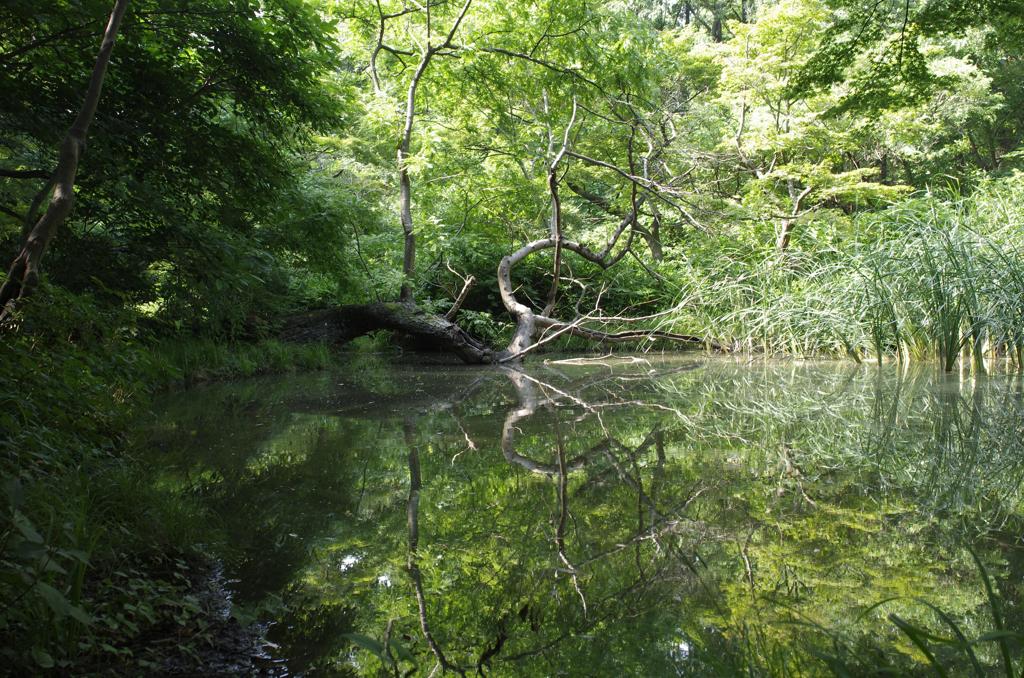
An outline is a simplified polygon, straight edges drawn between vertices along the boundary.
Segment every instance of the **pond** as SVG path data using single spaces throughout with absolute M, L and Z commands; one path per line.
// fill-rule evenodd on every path
M 957 638 L 1023 628 L 1021 531 L 1024 462 L 1024 385 L 1017 374 L 965 378 L 927 365 L 913 369 L 840 363 L 753 362 L 687 355 L 535 361 L 523 370 L 390 364 L 370 354 L 335 372 L 212 385 L 168 396 L 158 403 L 146 440 L 156 480 L 204 506 L 211 514 L 210 539 L 222 552 L 235 606 L 267 622 L 272 666 L 293 675 L 441 675 L 442 670 L 500 676 L 862 675 L 871 672 L 932 675 L 932 660 L 956 676 L 979 670 L 1003 675 L 1003 650 L 1018 659 L 1021 646 L 999 632 L 967 649 Z M 991 577 L 997 609 L 986 594 L 985 576 Z

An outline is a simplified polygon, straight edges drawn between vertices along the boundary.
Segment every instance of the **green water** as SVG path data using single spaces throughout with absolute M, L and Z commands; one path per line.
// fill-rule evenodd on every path
M 297 675 L 429 675 L 436 667 L 506 676 L 831 675 L 838 672 L 936 675 L 899 620 L 942 638 L 954 638 L 952 629 L 925 602 L 938 607 L 969 640 L 996 629 L 978 566 L 967 547 L 975 549 L 993 579 L 1008 631 L 1024 630 L 1021 573 L 1024 383 L 1014 374 L 962 379 L 927 366 L 913 371 L 847 364 L 751 363 L 687 356 L 585 365 L 536 363 L 519 372 L 488 368 L 390 366 L 370 356 L 339 373 L 257 380 L 193 389 L 159 402 L 146 441 L 157 480 L 210 509 L 210 542 L 224 559 L 237 609 L 268 623 L 270 666 Z M 1007 675 L 994 640 L 974 645 L 977 667 L 963 649 L 925 638 L 929 650 L 951 675 Z M 1020 644 L 1009 638 L 1011 656 L 1020 661 Z

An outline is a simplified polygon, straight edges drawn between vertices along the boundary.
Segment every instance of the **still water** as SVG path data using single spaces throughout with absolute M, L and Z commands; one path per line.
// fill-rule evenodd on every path
M 1024 477 L 1024 385 L 1016 374 L 964 378 L 924 366 L 913 370 L 839 363 L 753 363 L 686 356 L 533 362 L 522 371 L 468 367 L 394 365 L 366 355 L 339 372 L 212 385 L 169 396 L 158 404 L 147 433 L 156 478 L 210 512 L 210 542 L 223 555 L 236 609 L 265 621 L 275 667 L 290 674 L 362 676 L 457 673 L 503 676 L 665 676 L 933 674 L 937 662 L 951 675 L 1006 674 L 1001 646 L 1019 663 L 1022 610 L 1022 481 Z M 1000 620 L 996 620 L 983 580 L 990 575 Z

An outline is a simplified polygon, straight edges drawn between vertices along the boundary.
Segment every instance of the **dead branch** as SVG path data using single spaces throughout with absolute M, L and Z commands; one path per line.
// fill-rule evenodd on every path
M 462 279 L 463 283 L 461 290 L 457 296 L 448 312 L 444 316 L 449 322 L 453 322 L 457 314 L 475 283 L 476 279 L 473 275 L 463 276 L 454 270 L 446 260 L 446 266 L 448 270 Z

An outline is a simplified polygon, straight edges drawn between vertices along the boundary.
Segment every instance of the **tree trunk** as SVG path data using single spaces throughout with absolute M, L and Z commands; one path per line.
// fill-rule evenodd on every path
M 291 318 L 282 333 L 282 339 L 300 342 L 322 342 L 339 345 L 377 330 L 388 330 L 402 333 L 421 342 L 430 348 L 452 352 L 467 364 L 492 364 L 500 361 L 505 354 L 490 348 L 457 325 L 441 316 L 427 313 L 412 304 L 398 302 L 348 306 L 312 312 Z
M 781 254 L 787 250 L 790 244 L 792 233 L 796 220 L 800 216 L 801 204 L 803 200 L 812 190 L 812 186 L 807 186 L 803 190 L 798 192 L 794 180 L 787 180 L 787 189 L 792 203 L 790 214 L 783 218 L 780 223 L 780 228 L 776 242 L 776 251 Z
M 414 227 L 411 210 L 411 184 L 407 166 L 411 145 L 411 138 L 415 117 L 416 94 L 418 85 L 435 54 L 450 47 L 453 39 L 469 8 L 472 0 L 465 1 L 446 38 L 441 44 L 434 46 L 430 45 L 430 2 L 426 6 L 428 27 L 427 45 L 410 83 L 407 93 L 405 116 L 402 136 L 397 151 L 397 159 L 400 195 L 400 219 L 402 224 L 404 237 L 403 278 L 399 299 L 404 302 L 413 302 L 412 286 L 415 273 L 415 263 L 416 249 Z M 384 34 L 383 15 L 378 41 L 378 51 Z M 372 77 L 376 79 L 376 68 L 372 66 Z
M 417 70 L 408 92 L 405 125 L 402 138 L 397 153 L 399 184 L 400 219 L 404 236 L 403 277 L 399 299 L 404 302 L 412 302 L 412 282 L 415 275 L 415 257 L 416 251 L 414 227 L 411 210 L 411 184 L 407 166 L 413 124 L 415 113 L 415 98 L 418 82 L 429 62 L 429 52 Z
M 578 324 L 559 321 L 536 313 L 513 299 L 513 303 L 521 307 L 514 339 L 505 350 L 494 349 L 442 316 L 428 313 L 414 305 L 400 302 L 345 306 L 306 313 L 290 318 L 280 335 L 285 341 L 304 342 L 320 342 L 335 345 L 341 345 L 374 331 L 383 330 L 397 332 L 412 338 L 428 348 L 452 353 L 467 364 L 499 364 L 517 362 L 535 345 L 539 328 L 567 334 L 602 344 L 637 342 L 647 339 L 667 341 L 719 351 L 729 351 L 727 347 L 709 339 L 657 330 L 641 329 L 612 333 L 591 329 Z M 538 243 L 552 243 L 547 240 L 532 243 L 524 248 L 533 251 L 546 248 Z M 576 243 L 565 241 L 575 247 Z
M 660 214 L 655 207 L 650 229 L 641 233 L 647 243 L 649 250 L 654 261 L 658 262 L 662 262 L 664 258 L 663 250 L 660 235 L 661 219 Z
M 784 252 L 788 249 L 791 239 L 794 220 L 788 217 L 781 220 L 779 233 L 776 242 L 776 250 L 780 253 Z
M 71 213 L 74 202 L 74 184 L 81 156 L 84 151 L 89 127 L 96 113 L 104 80 L 120 25 L 127 8 L 128 0 L 117 0 L 111 13 L 82 107 L 61 145 L 57 167 L 53 177 L 53 193 L 47 210 L 29 231 L 22 248 L 10 266 L 7 279 L 0 289 L 0 319 L 7 317 L 18 300 L 30 295 L 38 284 L 41 261 L 57 230 Z

